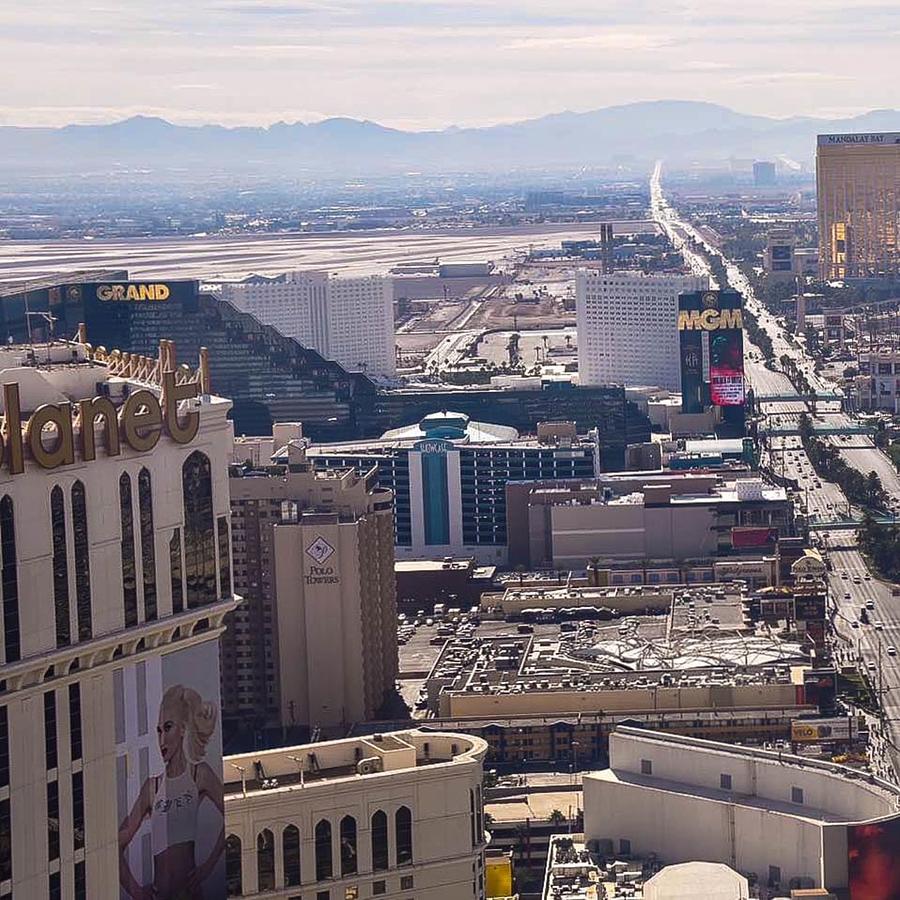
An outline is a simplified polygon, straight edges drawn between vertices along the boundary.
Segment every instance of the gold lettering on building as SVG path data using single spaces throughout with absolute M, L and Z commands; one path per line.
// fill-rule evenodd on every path
M 59 404 L 46 404 L 39 407 L 31 416 L 26 426 L 26 443 L 34 460 L 44 468 L 55 468 L 61 465 L 71 465 L 74 461 L 74 445 L 72 423 L 72 405 L 66 402 Z M 45 444 L 45 430 L 52 430 L 51 447 Z
M 169 372 L 163 375 L 162 403 L 152 391 L 144 389 L 132 393 L 118 412 L 109 398 L 101 396 L 78 401 L 79 449 L 83 461 L 88 462 L 97 459 L 96 430 L 98 420 L 102 420 L 103 441 L 106 457 L 120 456 L 123 441 L 133 450 L 143 453 L 153 450 L 164 432 L 177 444 L 189 444 L 199 432 L 200 413 L 195 409 L 184 410 L 179 420 L 178 403 L 197 397 L 199 390 L 197 381 L 175 384 L 175 373 Z M 11 476 L 24 472 L 25 450 L 40 467 L 51 469 L 75 463 L 75 441 L 72 403 L 44 404 L 33 412 L 22 431 L 19 385 L 13 382 L 3 384 L 5 414 L 0 444 L 0 463 L 5 463 Z
M 96 447 L 95 424 L 99 417 L 103 417 L 104 427 L 104 440 L 107 456 L 117 456 L 121 453 L 117 411 L 111 401 L 105 397 L 97 397 L 92 399 L 80 401 L 81 447 L 82 458 L 86 461 L 92 461 L 96 459 Z
M 721 310 L 712 309 L 696 310 L 681 310 L 678 314 L 678 330 L 697 330 L 710 331 L 742 328 L 742 310 L 738 308 Z
M 168 285 L 163 283 L 130 283 L 126 284 L 102 284 L 97 287 L 96 293 L 98 300 L 106 302 L 123 302 L 164 301 L 169 298 L 171 291 Z
M 141 452 L 148 452 L 156 446 L 161 435 L 162 411 L 156 396 L 148 390 L 139 390 L 129 396 L 120 413 L 120 420 L 125 439 L 132 448 Z

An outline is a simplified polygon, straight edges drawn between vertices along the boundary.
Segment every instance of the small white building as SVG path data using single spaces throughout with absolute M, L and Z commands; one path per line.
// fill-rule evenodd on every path
M 640 272 L 623 272 L 605 273 L 598 270 L 578 270 L 576 281 L 576 304 L 579 382 L 582 386 L 607 384 L 648 385 L 678 391 L 681 385 L 677 319 L 679 294 L 708 289 L 707 277 L 675 275 L 646 275 Z
M 403 731 L 225 757 L 226 872 L 229 896 L 329 900 L 360 900 L 374 896 L 392 900 L 481 900 L 484 896 L 484 821 L 482 803 L 482 764 L 488 744 L 478 737 L 441 732 Z
M 855 887 L 859 896 L 876 896 L 862 891 L 876 870 L 882 879 L 894 870 L 883 865 L 884 858 L 895 858 L 900 834 L 900 788 L 868 774 L 831 764 L 778 753 L 620 726 L 610 737 L 610 769 L 584 776 L 585 837 L 607 851 L 644 856 L 652 853 L 669 863 L 701 861 L 722 863 L 778 893 L 797 888 L 825 888 L 836 892 Z M 900 872 L 893 892 L 882 896 L 898 896 Z

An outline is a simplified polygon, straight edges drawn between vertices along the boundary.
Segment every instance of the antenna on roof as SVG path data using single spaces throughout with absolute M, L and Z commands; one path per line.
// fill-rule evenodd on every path
M 48 326 L 47 347 L 47 362 L 51 362 L 50 349 L 54 335 L 54 325 L 56 318 L 50 312 L 38 311 L 26 311 L 26 321 L 28 333 L 28 341 L 30 349 L 34 352 L 32 332 L 31 318 L 36 316 L 45 320 Z

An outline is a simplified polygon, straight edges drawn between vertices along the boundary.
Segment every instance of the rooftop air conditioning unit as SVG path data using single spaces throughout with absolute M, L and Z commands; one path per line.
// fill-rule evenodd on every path
M 356 769 L 358 775 L 369 775 L 385 771 L 383 760 L 379 757 L 371 757 L 360 760 L 357 764 Z

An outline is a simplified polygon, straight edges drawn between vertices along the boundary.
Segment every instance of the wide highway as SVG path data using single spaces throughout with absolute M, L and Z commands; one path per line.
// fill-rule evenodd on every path
M 829 590 L 835 608 L 834 627 L 837 654 L 843 662 L 859 664 L 877 690 L 885 716 L 887 747 L 895 772 L 881 772 L 895 779 L 900 767 L 900 654 L 900 616 L 900 596 L 894 597 L 894 586 L 878 580 L 869 572 L 852 530 L 818 531 L 817 539 L 828 552 L 834 569 L 829 575 Z M 651 197 L 655 196 L 654 213 L 662 209 L 665 221 L 659 221 L 668 234 L 691 234 L 702 242 L 705 253 L 719 255 L 726 267 L 730 286 L 737 290 L 773 341 L 775 359 L 786 353 L 794 358 L 816 390 L 831 391 L 835 388 L 814 372 L 812 362 L 789 338 L 781 324 L 764 309 L 741 270 L 681 219 L 663 197 L 659 165 L 651 182 Z M 765 463 L 799 482 L 798 511 L 807 511 L 813 523 L 845 520 L 849 505 L 840 487 L 817 476 L 797 436 L 770 437 Z M 745 349 L 745 372 L 756 394 L 797 395 L 797 400 L 779 400 L 763 405 L 771 420 L 794 422 L 808 408 L 785 374 L 767 369 L 757 348 L 747 342 Z M 884 471 L 886 488 L 900 500 L 900 480 L 884 468 L 890 462 L 863 436 L 853 435 L 850 443 L 834 438 L 848 462 L 867 470 Z M 819 423 L 851 420 L 820 403 Z M 869 603 L 868 624 L 861 623 L 860 609 Z

